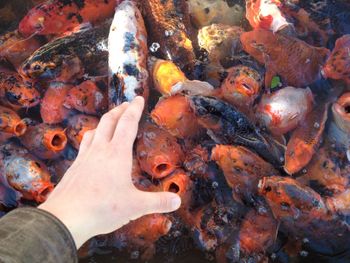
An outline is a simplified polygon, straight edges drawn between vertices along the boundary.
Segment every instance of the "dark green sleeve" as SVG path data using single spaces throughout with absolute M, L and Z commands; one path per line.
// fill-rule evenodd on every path
M 19 263 L 23 262 L 30 263 L 42 262 L 49 263 L 74 263 L 78 262 L 76 249 L 74 241 L 68 229 L 55 217 L 49 213 L 43 210 L 34 208 L 19 208 L 9 213 L 0 219 L 0 262 L 11 263 Z

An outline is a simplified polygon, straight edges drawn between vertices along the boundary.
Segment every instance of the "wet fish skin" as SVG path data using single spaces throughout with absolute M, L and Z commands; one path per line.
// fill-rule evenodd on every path
M 328 116 L 328 111 L 330 104 L 329 102 L 320 102 L 306 117 L 304 121 L 294 130 L 290 139 L 288 142 L 287 147 L 285 154 L 285 159 L 284 170 L 290 175 L 298 172 L 304 168 L 311 160 L 320 145 Z
M 143 96 L 147 102 L 149 93 L 147 63 L 148 50 L 147 47 L 147 33 L 142 16 L 134 0 L 126 0 L 117 6 L 113 20 L 110 29 L 108 38 L 109 54 L 108 60 L 109 70 L 109 86 L 108 93 L 110 109 L 120 104 L 125 101 L 131 101 L 137 96 Z
M 103 75 L 107 74 L 107 62 L 108 56 L 107 39 L 110 22 L 106 22 L 100 26 L 95 27 L 91 29 L 84 29 L 72 34 L 58 38 L 46 44 L 37 50 L 24 62 L 18 72 L 26 79 L 52 80 L 66 82 L 75 77 L 81 76 L 85 73 L 89 73 L 91 75 Z
M 82 140 L 85 133 L 90 130 L 94 130 L 97 126 L 99 122 L 99 120 L 97 117 L 88 115 L 81 114 L 77 114 L 69 119 L 66 133 L 68 138 L 72 145 L 75 149 L 79 149 Z
M 171 60 L 185 72 L 191 72 L 194 68 L 195 57 L 194 48 L 194 43 L 192 43 L 191 37 L 196 35 L 192 31 L 188 8 L 186 1 L 182 0 L 171 0 L 167 1 L 159 0 L 150 0 L 148 1 L 141 1 L 141 5 L 146 25 L 149 30 L 150 39 L 150 43 L 159 43 L 159 50 L 162 58 Z
M 39 104 L 41 96 L 37 89 L 29 83 L 27 83 L 22 79 L 20 75 L 14 72 L 0 72 L 0 86 L 1 88 L 0 93 L 0 97 L 3 103 L 8 106 L 14 109 L 27 108 L 33 107 Z
M 196 96 L 191 96 L 190 98 L 192 107 L 198 119 L 198 121 L 202 126 L 208 130 L 208 133 L 215 142 L 222 144 L 236 144 L 248 147 L 253 150 L 266 160 L 277 166 L 282 165 L 284 159 L 283 156 L 283 150 L 277 145 L 267 141 L 257 128 L 251 123 L 247 117 L 231 105 L 222 101 L 212 97 Z
M 40 124 L 29 126 L 26 133 L 21 137 L 21 141 L 25 147 L 29 149 L 32 153 L 42 159 L 53 159 L 58 157 L 60 153 L 62 153 L 66 146 L 68 141 L 65 130 L 61 127 L 57 125 L 52 125 L 41 123 Z
M 84 23 L 94 23 L 109 17 L 113 14 L 113 9 L 116 4 L 116 0 L 53 0 L 51 1 L 47 1 L 32 8 L 22 20 L 19 25 L 19 32 L 23 35 L 27 37 L 34 34 L 44 35 L 61 34 L 71 30 Z
M 272 176 L 279 175 L 279 172 L 270 164 L 257 155 L 246 148 L 241 146 L 221 145 L 217 145 L 212 149 L 211 159 L 214 160 L 223 171 L 228 184 L 232 189 L 232 193 L 235 200 L 242 203 L 254 203 L 254 199 L 258 192 L 258 184 L 260 179 L 267 176 Z
M 275 34 L 267 30 L 259 29 L 253 30 L 255 31 L 246 32 L 241 35 L 241 41 L 244 50 L 266 67 L 265 83 L 265 87 L 269 89 L 273 77 L 277 75 L 281 76 L 283 81 L 288 85 L 299 88 L 309 85 L 321 78 L 321 70 L 323 65 L 330 53 L 329 49 L 310 46 L 305 42 L 296 38 L 291 37 L 279 34 Z
M 9 185 L 21 193 L 25 199 L 34 200 L 39 203 L 45 201 L 47 196 L 53 189 L 53 185 L 50 180 L 50 175 L 45 164 L 29 153 L 27 149 L 16 145 L 11 142 L 0 146 L 0 166 L 1 174 Z

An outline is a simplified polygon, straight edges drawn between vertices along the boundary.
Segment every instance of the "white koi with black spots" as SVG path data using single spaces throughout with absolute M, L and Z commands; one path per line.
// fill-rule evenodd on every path
M 117 6 L 112 24 L 111 25 L 108 41 L 109 55 L 109 107 L 112 108 L 120 104 L 125 101 L 131 101 L 137 96 L 142 96 L 147 100 L 149 91 L 148 86 L 147 55 L 148 55 L 147 42 L 147 33 L 142 16 L 135 2 L 131 0 L 126 0 Z

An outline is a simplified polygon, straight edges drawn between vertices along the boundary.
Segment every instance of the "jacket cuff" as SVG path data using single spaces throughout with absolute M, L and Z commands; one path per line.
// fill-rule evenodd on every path
M 0 237 L 6 234 L 6 238 L 0 239 L 0 250 L 1 258 L 8 256 L 10 260 L 18 258 L 19 262 L 58 262 L 56 263 L 78 262 L 77 251 L 74 240 L 71 234 L 64 224 L 57 218 L 48 212 L 37 208 L 18 208 L 5 215 L 0 221 Z M 13 261 L 4 261 L 8 263 Z M 13 245 L 8 246 L 9 243 Z

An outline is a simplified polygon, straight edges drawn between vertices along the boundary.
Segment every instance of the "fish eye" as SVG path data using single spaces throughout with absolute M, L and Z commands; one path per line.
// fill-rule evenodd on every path
M 41 66 L 37 64 L 33 67 L 33 70 L 37 71 L 41 70 Z

